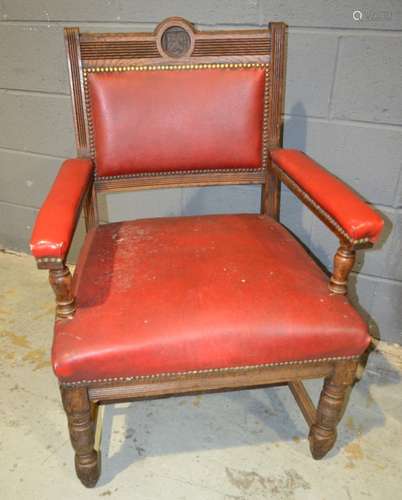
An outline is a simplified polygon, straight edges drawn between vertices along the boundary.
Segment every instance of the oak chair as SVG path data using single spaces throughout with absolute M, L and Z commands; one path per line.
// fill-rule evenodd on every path
M 371 342 L 366 325 L 347 299 L 347 282 L 358 248 L 370 247 L 381 231 L 383 220 L 356 194 L 301 151 L 280 149 L 283 99 L 286 25 L 272 22 L 268 29 L 200 32 L 183 18 L 169 18 L 158 25 L 153 33 L 80 33 L 76 27 L 65 31 L 78 158 L 65 160 L 39 213 L 30 244 L 39 268 L 49 270 L 49 279 L 56 297 L 56 316 L 52 360 L 67 416 L 77 475 L 85 486 L 94 487 L 100 474 L 99 457 L 94 448 L 95 418 L 98 404 L 196 392 L 267 386 L 276 383 L 287 383 L 308 424 L 311 454 L 319 460 L 333 447 L 347 389 L 353 384 L 359 360 Z M 103 192 L 204 185 L 257 184 L 262 186 L 261 214 L 160 218 L 99 225 L 96 196 Z M 281 181 L 340 238 L 330 278 L 278 220 Z M 73 278 L 65 262 L 81 207 L 85 215 L 87 234 Z M 301 380 L 322 377 L 326 380 L 316 410 Z

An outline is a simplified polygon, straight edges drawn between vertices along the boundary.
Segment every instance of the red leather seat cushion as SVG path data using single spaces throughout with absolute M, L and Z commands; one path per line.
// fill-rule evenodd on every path
M 238 68 L 234 69 L 209 69 L 166 71 L 161 70 L 102 73 L 90 73 L 87 78 L 91 99 L 95 141 L 97 174 L 101 176 L 119 175 L 146 172 L 203 169 L 260 168 L 262 160 L 262 137 L 265 73 L 263 68 Z
M 344 296 L 330 294 L 327 285 L 328 279 L 305 251 L 283 227 L 269 217 L 256 215 L 211 216 L 151 219 L 111 224 L 99 227 L 88 234 L 76 269 L 75 282 L 78 309 L 73 319 L 56 321 L 53 351 L 53 363 L 56 374 L 62 381 L 78 381 L 279 362 L 356 355 L 362 353 L 370 342 L 366 325 Z

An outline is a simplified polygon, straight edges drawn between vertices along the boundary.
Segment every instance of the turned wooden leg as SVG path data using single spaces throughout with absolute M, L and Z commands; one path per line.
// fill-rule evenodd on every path
M 336 427 L 343 413 L 347 393 L 354 380 L 358 362 L 353 361 L 351 362 L 343 362 L 337 363 L 331 376 L 325 379 L 324 386 L 321 393 L 316 415 L 316 419 L 310 430 L 309 439 L 311 452 L 314 459 L 322 459 L 334 445 L 336 441 L 337 435 Z
M 85 387 L 77 388 L 62 388 L 61 390 L 63 405 L 67 415 L 70 437 L 72 445 L 75 451 L 75 466 L 77 475 L 85 487 L 94 487 L 100 475 L 100 463 L 97 451 L 94 449 L 95 425 L 91 403 L 88 398 L 88 393 Z

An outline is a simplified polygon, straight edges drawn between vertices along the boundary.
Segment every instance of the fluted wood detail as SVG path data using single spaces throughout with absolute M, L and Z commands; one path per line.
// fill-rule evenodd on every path
M 266 97 L 267 113 L 264 122 L 264 153 L 265 161 L 263 162 L 266 172 L 266 177 L 262 192 L 262 212 L 267 214 L 277 220 L 279 220 L 280 197 L 280 183 L 272 170 L 271 162 L 268 156 L 269 150 L 280 146 L 281 142 L 282 118 L 284 99 L 284 77 L 286 42 L 286 24 L 278 22 L 270 22 L 271 48 L 271 61 L 270 76 L 266 83 Z
M 195 47 L 192 55 L 193 57 L 208 56 L 251 55 L 260 54 L 262 55 L 269 54 L 271 49 L 270 44 L 270 40 L 268 37 L 260 38 L 253 37 L 248 38 L 240 37 L 238 38 L 221 38 L 199 39 L 195 41 Z
M 270 24 L 272 52 L 271 57 L 271 87 L 270 92 L 269 127 L 269 148 L 279 147 L 281 140 L 282 116 L 284 100 L 284 78 L 285 58 L 286 24 L 279 22 L 273 22 Z
M 88 148 L 87 137 L 88 137 L 85 113 L 85 107 L 82 84 L 82 78 L 81 57 L 79 35 L 79 28 L 64 28 L 65 44 L 67 53 L 68 67 L 70 79 L 70 84 L 75 130 L 75 136 L 78 156 L 83 157 L 87 156 L 88 152 Z

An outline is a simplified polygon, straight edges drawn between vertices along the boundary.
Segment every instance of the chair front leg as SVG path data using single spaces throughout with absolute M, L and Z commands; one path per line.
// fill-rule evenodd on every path
M 336 442 L 337 434 L 336 426 L 342 417 L 348 390 L 354 382 L 358 362 L 356 361 L 337 363 L 331 376 L 325 379 L 317 410 L 315 423 L 311 427 L 309 437 L 311 453 L 314 459 L 321 459 L 330 451 Z
M 83 387 L 77 388 L 61 388 L 61 392 L 64 409 L 67 415 L 70 437 L 72 445 L 75 451 L 75 465 L 77 476 L 86 487 L 94 487 L 100 475 L 100 462 L 98 452 L 94 449 L 95 433 L 95 426 L 94 415 L 91 409 L 91 403 L 88 397 L 88 393 L 87 388 Z

